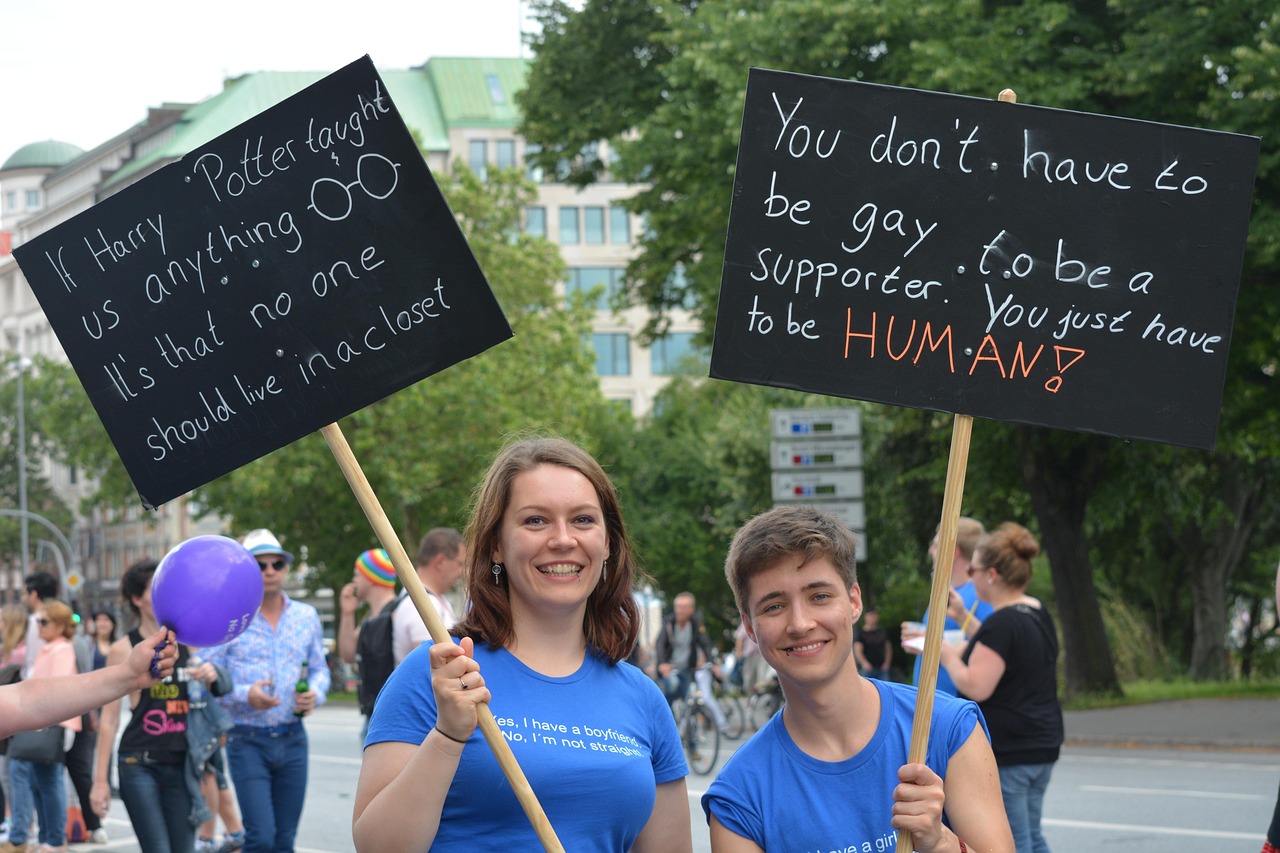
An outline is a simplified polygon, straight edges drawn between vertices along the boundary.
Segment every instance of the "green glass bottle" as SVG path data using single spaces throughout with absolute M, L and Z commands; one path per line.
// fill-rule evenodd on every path
M 295 686 L 295 694 L 301 694 L 305 693 L 309 690 L 308 669 L 308 661 L 304 659 L 301 663 L 301 667 L 300 676 Z M 298 717 L 306 716 L 306 710 L 295 710 L 294 714 Z

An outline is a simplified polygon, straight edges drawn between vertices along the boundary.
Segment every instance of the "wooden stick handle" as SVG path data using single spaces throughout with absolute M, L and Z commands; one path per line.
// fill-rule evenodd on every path
M 946 616 L 960 509 L 962 500 L 972 426 L 971 416 L 956 414 L 954 418 L 953 433 L 945 485 L 942 515 L 939 529 L 937 558 L 934 566 L 924 646 L 913 726 L 908 758 L 908 763 L 924 763 L 926 758 L 940 655 L 940 648 Z M 898 833 L 896 853 L 913 853 L 912 839 L 909 833 Z
M 390 557 L 400 581 L 416 607 L 434 641 L 438 643 L 453 642 L 428 595 L 409 557 L 356 459 L 337 423 L 324 426 L 320 430 L 382 545 Z M 547 853 L 564 853 L 564 849 L 517 762 L 488 705 L 482 704 L 476 708 L 480 727 L 506 778 Z

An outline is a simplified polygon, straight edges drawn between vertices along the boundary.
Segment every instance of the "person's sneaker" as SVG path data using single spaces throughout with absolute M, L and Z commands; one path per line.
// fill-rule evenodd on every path
M 9 838 L 10 828 L 10 824 L 8 819 L 0 820 L 0 842 L 7 842 Z
M 88 839 L 90 843 L 99 844 L 107 844 L 109 840 L 105 828 L 101 826 L 91 832 Z
M 245 840 L 245 832 L 242 830 L 235 833 L 230 833 L 224 834 L 221 845 L 217 849 L 217 853 L 233 853 L 243 848 Z
M 219 848 L 214 839 L 205 837 L 198 837 L 194 846 L 195 853 L 215 853 Z

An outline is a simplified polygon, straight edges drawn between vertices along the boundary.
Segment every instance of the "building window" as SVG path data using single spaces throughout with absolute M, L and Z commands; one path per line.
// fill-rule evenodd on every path
M 35 209 L 41 206 L 39 190 L 26 190 L 26 207 L 29 209 Z
M 596 353 L 596 368 L 598 376 L 630 376 L 630 341 L 628 333 L 596 333 L 591 336 Z
M 580 243 L 579 224 L 579 208 L 575 206 L 565 206 L 560 208 L 559 215 L 559 242 L 563 245 L 575 245 Z
M 626 245 L 631 243 L 630 219 L 628 211 L 623 207 L 611 206 L 609 210 L 609 218 L 610 242 L 615 245 Z
M 516 149 L 514 140 L 499 140 L 495 142 L 496 152 L 496 164 L 498 168 L 505 169 L 511 169 L 515 167 L 516 163 Z
M 495 105 L 503 105 L 508 103 L 498 75 L 495 73 L 486 73 L 486 82 L 491 102 Z
M 472 140 L 469 144 L 469 165 L 472 171 L 482 180 L 487 179 L 487 141 L 483 140 Z
M 525 151 L 525 170 L 526 178 L 535 184 L 540 184 L 544 182 L 544 176 L 543 169 L 534 162 L 534 158 L 541 153 L 541 146 L 536 144 L 527 144 Z
M 589 245 L 601 245 L 605 243 L 605 215 L 603 207 L 585 207 L 583 210 L 585 243 Z
M 693 344 L 694 334 L 689 332 L 671 333 L 655 341 L 651 350 L 651 371 L 653 375 L 673 375 L 691 372 L 689 368 L 694 360 L 690 357 L 699 355 Z
M 580 267 L 571 269 L 565 287 L 567 296 L 600 288 L 604 288 L 597 297 L 594 306 L 596 310 L 606 310 L 610 307 L 612 298 L 618 293 L 622 285 L 624 269 L 620 267 Z
M 547 235 L 547 228 L 546 211 L 545 207 L 539 206 L 531 206 L 526 208 L 525 212 L 526 216 L 525 221 L 525 233 L 531 236 L 545 239 Z
M 5 193 L 5 206 L 7 210 L 16 210 L 18 206 L 17 199 L 17 193 L 13 191 Z

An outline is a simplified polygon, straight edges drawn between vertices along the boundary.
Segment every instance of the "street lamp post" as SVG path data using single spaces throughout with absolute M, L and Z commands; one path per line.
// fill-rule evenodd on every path
M 21 571 L 25 575 L 29 562 L 29 533 L 27 483 L 27 460 L 26 455 L 24 378 L 27 367 L 31 364 L 30 359 L 20 356 L 15 363 L 17 371 L 17 418 L 18 448 L 17 452 L 19 497 L 21 550 Z

